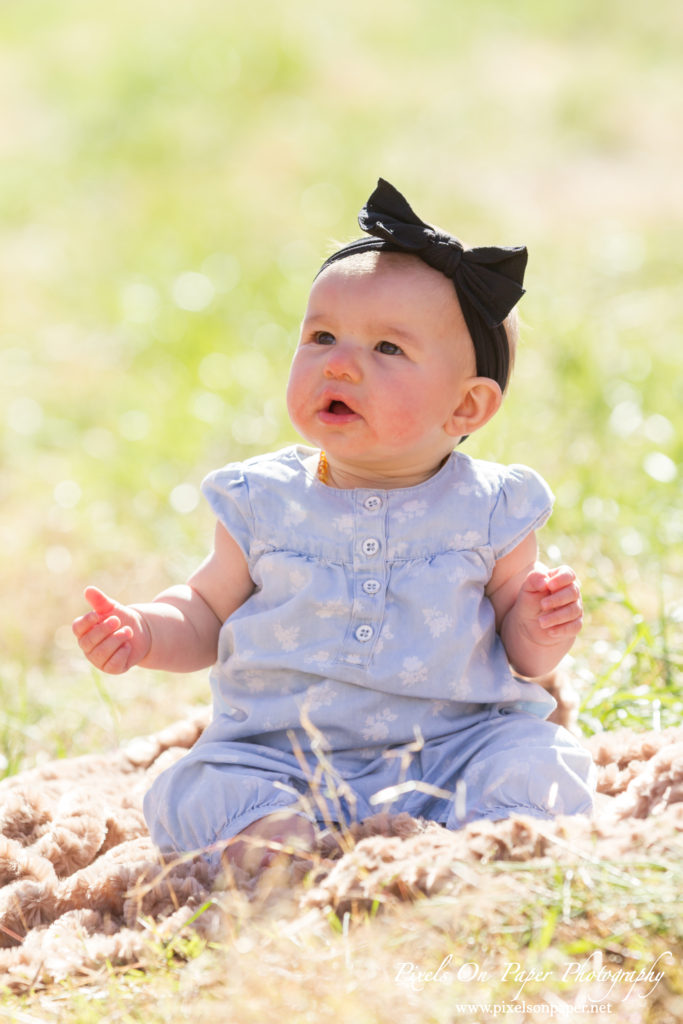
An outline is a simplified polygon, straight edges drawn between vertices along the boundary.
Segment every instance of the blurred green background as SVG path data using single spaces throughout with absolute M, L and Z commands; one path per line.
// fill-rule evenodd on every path
M 570 662 L 582 689 L 584 729 L 672 724 L 680 720 L 683 514 L 681 498 L 683 190 L 680 183 L 683 8 L 677 0 L 648 5 L 632 0 L 532 0 L 316 2 L 122 0 L 100 8 L 75 0 L 4 0 L 0 14 L 0 373 L 1 415 L 0 772 L 12 772 L 46 758 L 102 749 L 182 715 L 187 705 L 208 699 L 207 673 L 181 678 L 136 670 L 120 679 L 97 674 L 80 656 L 69 629 L 87 583 L 97 583 L 122 600 L 143 600 L 187 575 L 206 554 L 213 528 L 197 487 L 211 467 L 294 440 L 284 406 L 284 384 L 311 278 L 334 243 L 357 235 L 356 214 L 380 174 L 406 193 L 418 212 L 473 243 L 528 244 L 530 253 L 523 335 L 513 384 L 502 414 L 465 448 L 476 456 L 529 463 L 547 477 L 558 497 L 555 515 L 541 537 L 548 562 L 570 561 L 582 576 L 590 617 Z

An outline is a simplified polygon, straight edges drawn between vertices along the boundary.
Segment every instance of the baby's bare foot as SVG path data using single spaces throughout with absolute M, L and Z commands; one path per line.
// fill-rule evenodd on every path
M 254 822 L 237 835 L 226 848 L 223 855 L 229 866 L 236 868 L 253 878 L 264 871 L 277 865 L 295 868 L 302 878 L 311 863 L 310 854 L 315 846 L 315 832 L 312 824 L 303 816 L 289 812 L 276 812 Z

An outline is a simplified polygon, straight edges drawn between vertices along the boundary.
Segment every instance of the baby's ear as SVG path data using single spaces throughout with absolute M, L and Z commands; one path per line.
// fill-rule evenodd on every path
M 502 402 L 502 392 L 498 383 L 489 377 L 472 377 L 467 383 L 467 389 L 458 406 L 453 412 L 444 427 L 449 436 L 458 437 L 471 434 L 485 425 L 497 412 Z

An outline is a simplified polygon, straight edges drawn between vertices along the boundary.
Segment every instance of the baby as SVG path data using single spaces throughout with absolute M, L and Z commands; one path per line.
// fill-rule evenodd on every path
M 589 755 L 566 730 L 546 720 L 556 703 L 538 681 L 566 655 L 582 625 L 581 589 L 568 566 L 549 570 L 537 561 L 536 531 L 549 517 L 553 498 L 542 479 L 526 466 L 504 466 L 474 459 L 453 449 L 498 412 L 508 380 L 515 341 L 514 305 L 522 294 L 526 249 L 464 248 L 457 239 L 420 221 L 401 194 L 382 179 L 358 218 L 367 237 L 344 247 L 326 261 L 313 284 L 290 374 L 286 400 L 293 425 L 313 447 L 296 445 L 217 470 L 202 485 L 217 519 L 213 551 L 185 584 L 167 589 L 150 603 L 123 606 L 92 586 L 84 594 L 93 609 L 72 624 L 82 651 L 102 671 L 121 674 L 136 665 L 185 672 L 212 665 L 213 721 L 190 752 L 157 778 L 144 803 L 152 838 L 166 855 L 199 849 L 218 866 L 222 857 L 248 871 L 260 870 L 283 842 L 290 849 L 311 848 L 322 825 L 360 820 L 383 809 L 435 820 L 452 829 L 479 818 L 501 819 L 518 812 L 541 818 L 591 811 L 595 775 Z

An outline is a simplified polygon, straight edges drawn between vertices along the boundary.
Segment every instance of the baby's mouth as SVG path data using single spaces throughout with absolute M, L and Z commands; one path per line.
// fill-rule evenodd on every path
M 319 414 L 323 423 L 340 426 L 351 423 L 360 418 L 359 414 L 342 399 L 331 399 L 322 409 Z
M 328 411 L 334 415 L 345 415 L 352 414 L 353 410 L 344 402 L 340 400 L 333 400 L 328 407 Z

